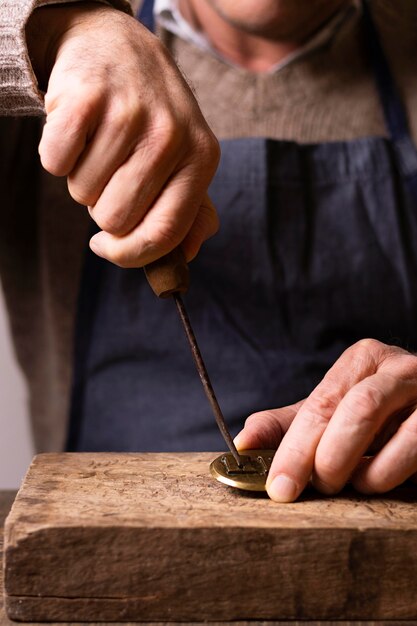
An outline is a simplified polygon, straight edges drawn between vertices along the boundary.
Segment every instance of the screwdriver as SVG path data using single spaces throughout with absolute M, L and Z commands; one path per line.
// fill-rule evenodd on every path
M 173 297 L 190 346 L 192 355 L 207 398 L 210 404 L 219 429 L 230 451 L 239 467 L 243 467 L 243 462 L 234 444 L 218 402 L 195 337 L 181 294 L 186 293 L 189 287 L 189 269 L 184 256 L 180 248 L 176 248 L 168 254 L 144 267 L 146 277 L 154 293 L 161 298 Z

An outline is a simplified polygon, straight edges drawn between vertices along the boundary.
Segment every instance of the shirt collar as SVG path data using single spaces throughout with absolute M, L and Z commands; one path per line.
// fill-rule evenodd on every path
M 154 7 L 155 21 L 166 30 L 187 41 L 194 44 L 200 49 L 212 55 L 231 66 L 239 68 L 240 66 L 234 63 L 220 54 L 211 44 L 203 32 L 196 30 L 182 15 L 178 6 L 178 0 L 155 0 Z M 328 43 L 336 33 L 341 25 L 357 10 L 357 2 L 355 0 L 347 7 L 342 8 L 325 26 L 318 31 L 303 45 L 296 50 L 290 53 L 283 59 L 268 70 L 268 73 L 274 73 L 279 71 L 288 65 L 315 50 Z

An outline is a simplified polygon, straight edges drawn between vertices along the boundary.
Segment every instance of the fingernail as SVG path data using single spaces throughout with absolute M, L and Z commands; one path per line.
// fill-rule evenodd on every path
M 233 441 L 237 449 L 242 446 L 240 446 L 239 443 L 242 438 L 242 431 L 241 432 L 237 434 Z
M 103 258 L 104 255 L 103 254 L 101 248 L 99 244 L 96 240 L 94 236 L 90 241 L 89 245 L 90 245 L 91 250 L 98 256 L 102 258 Z
M 273 480 L 271 484 L 268 489 L 268 493 L 271 498 L 275 501 L 285 503 L 293 502 L 296 498 L 298 494 L 298 490 L 297 486 L 293 480 L 286 475 L 282 474 L 278 474 Z

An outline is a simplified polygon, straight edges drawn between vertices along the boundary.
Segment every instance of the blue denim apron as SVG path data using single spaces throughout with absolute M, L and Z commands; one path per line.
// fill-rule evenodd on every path
M 221 164 L 209 191 L 220 215 L 221 231 L 207 243 L 191 266 L 191 288 L 185 300 L 212 382 L 232 433 L 237 433 L 249 413 L 294 402 L 307 396 L 346 347 L 366 336 L 417 351 L 417 154 L 409 134 L 407 122 L 366 3 L 363 12 L 369 49 L 390 138 L 371 137 L 352 141 L 302 145 L 295 143 L 256 138 L 223 141 Z M 159 301 L 152 292 L 141 270 L 120 269 L 88 252 L 81 287 L 75 353 L 75 369 L 68 449 L 82 451 L 145 451 L 216 450 L 225 448 L 197 376 L 173 301 Z M 152 28 L 152 2 L 145 2 L 141 18 Z

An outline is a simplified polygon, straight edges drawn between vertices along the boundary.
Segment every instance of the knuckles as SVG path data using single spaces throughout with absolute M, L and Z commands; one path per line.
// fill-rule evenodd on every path
M 303 414 L 305 419 L 309 422 L 311 427 L 315 427 L 323 425 L 323 421 L 327 425 L 337 407 L 338 402 L 335 396 L 328 392 L 327 393 L 321 392 L 317 388 L 316 392 L 311 395 L 306 402 L 303 408 Z
M 67 175 L 69 192 L 75 201 L 84 206 L 96 207 L 90 211 L 100 228 L 111 236 L 122 237 L 134 227 L 131 214 L 124 209 L 99 203 L 106 183 L 83 168 L 83 157 L 96 138 L 98 132 L 108 131 L 109 137 L 121 137 L 137 160 L 132 169 L 140 176 L 144 158 L 151 166 L 149 176 L 155 177 L 155 172 L 167 172 L 165 183 L 156 192 L 156 197 L 169 183 L 172 172 L 190 162 L 195 163 L 193 180 L 199 190 L 209 183 L 217 167 L 220 156 L 219 144 L 201 114 L 192 96 L 187 91 L 187 98 L 180 89 L 179 102 L 160 96 L 164 106 L 151 107 L 154 101 L 151 87 L 141 100 L 129 87 L 113 93 L 100 75 L 95 75 L 96 80 L 89 81 L 87 88 L 76 72 L 67 70 L 51 75 L 50 87 L 44 100 L 48 116 L 41 148 L 41 157 L 44 167 L 55 176 Z M 141 241 L 141 249 L 156 257 L 167 253 L 182 242 L 190 225 L 176 224 L 173 218 L 165 223 L 149 221 L 146 242 Z M 108 259 L 122 267 L 131 267 L 134 260 L 133 255 L 122 246 L 113 246 L 106 254 Z M 199 249 L 200 241 L 218 230 L 217 216 L 214 209 L 202 221 L 201 233 L 196 234 L 194 248 Z M 137 211 L 142 217 L 150 207 L 143 201 Z M 125 155 L 120 163 L 115 159 L 113 174 L 127 161 Z M 147 178 L 141 188 L 149 186 Z M 66 75 L 71 83 L 64 85 Z
M 349 407 L 353 416 L 361 416 L 362 421 L 368 420 L 373 423 L 377 417 L 379 417 L 378 411 L 384 404 L 386 400 L 386 396 L 383 389 L 379 386 L 366 381 L 366 383 L 358 385 L 352 388 L 349 394 Z
M 47 171 L 56 176 L 69 175 L 83 152 L 99 113 L 99 95 L 94 93 L 86 94 L 84 88 L 80 92 L 70 97 L 60 95 L 48 97 L 48 93 L 45 97 L 48 113 L 39 149 L 42 165 Z
M 151 135 L 154 143 L 162 148 L 162 150 L 176 150 L 184 137 L 188 140 L 188 132 L 185 132 L 186 126 L 181 124 L 180 120 L 175 117 L 175 115 L 168 110 L 158 112 L 155 119 L 152 120 Z
M 358 358 L 366 356 L 375 360 L 376 365 L 379 365 L 387 359 L 409 354 L 404 350 L 396 346 L 385 344 L 373 338 L 364 338 L 352 345 L 348 350 L 353 356 Z
M 130 98 L 113 98 L 110 106 L 106 112 L 102 122 L 108 129 L 109 135 L 116 138 L 121 135 L 126 137 L 127 142 L 131 136 L 132 140 L 138 132 L 141 123 L 145 123 L 147 115 L 145 110 L 137 99 L 134 103 Z
M 352 347 L 355 351 L 364 351 L 372 353 L 376 351 L 381 351 L 386 350 L 387 346 L 378 340 L 371 338 L 364 338 L 355 343 Z
M 220 159 L 221 152 L 219 143 L 213 133 L 208 129 L 210 131 L 201 135 L 200 136 L 197 141 L 197 153 L 200 160 L 204 165 L 206 175 L 208 174 L 209 178 L 211 178 L 218 166 Z
M 100 87 L 96 87 L 89 85 L 89 87 L 76 83 L 71 90 L 60 91 L 56 94 L 45 94 L 45 106 L 47 113 L 47 121 L 53 116 L 58 116 L 60 121 L 59 127 L 66 135 L 77 134 L 93 123 L 98 121 L 98 116 L 101 115 L 107 97 L 104 89 Z

